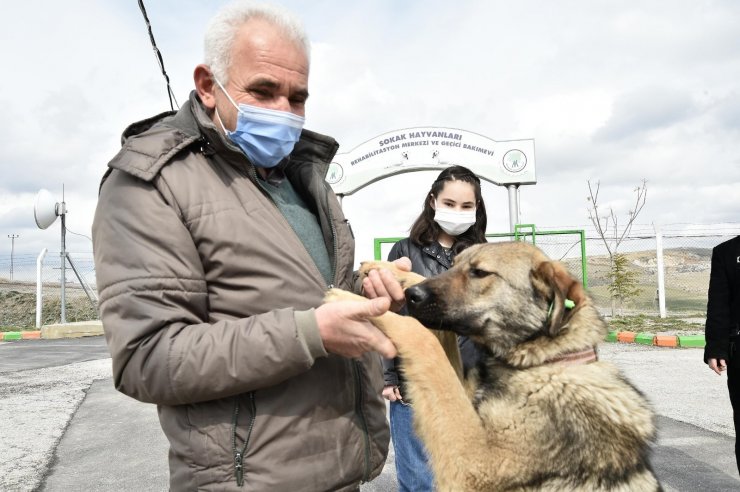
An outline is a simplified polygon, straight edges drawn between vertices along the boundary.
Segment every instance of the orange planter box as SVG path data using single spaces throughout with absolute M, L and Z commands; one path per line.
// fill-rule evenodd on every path
M 635 339 L 637 333 L 625 331 L 623 332 L 618 332 L 617 335 L 617 341 L 620 342 L 629 343 L 633 343 Z
M 656 335 L 655 340 L 655 345 L 665 347 L 678 347 L 678 340 L 677 336 L 673 335 Z
M 38 331 L 25 331 L 21 332 L 22 338 L 23 339 L 40 339 L 41 337 L 41 331 L 36 330 Z

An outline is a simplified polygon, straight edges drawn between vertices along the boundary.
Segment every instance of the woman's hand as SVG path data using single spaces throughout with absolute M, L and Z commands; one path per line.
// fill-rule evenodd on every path
M 722 372 L 726 370 L 727 366 L 725 359 L 709 358 L 708 361 L 709 368 L 715 372 L 716 374 L 721 375 Z
M 391 385 L 383 387 L 382 395 L 384 398 L 392 402 L 395 401 L 402 401 L 402 399 L 399 388 L 398 386 Z

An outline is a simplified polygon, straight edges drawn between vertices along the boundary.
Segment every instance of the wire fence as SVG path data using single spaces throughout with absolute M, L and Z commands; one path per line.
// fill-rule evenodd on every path
M 563 262 L 574 277 L 585 283 L 588 291 L 600 311 L 606 315 L 628 315 L 641 314 L 656 316 L 660 314 L 658 291 L 658 261 L 657 236 L 654 231 L 650 234 L 643 230 L 632 236 L 626 237 L 619 247 L 619 253 L 626 256 L 630 270 L 636 274 L 635 278 L 638 295 L 622 304 L 616 304 L 613 311 L 611 295 L 609 289 L 610 258 L 601 237 L 585 234 L 585 263 L 582 259 L 581 236 L 576 233 L 564 234 L 560 231 L 540 231 L 535 232 L 535 244 L 552 259 Z M 706 311 L 712 248 L 717 245 L 740 234 L 740 227 L 710 232 L 666 232 L 662 234 L 663 265 L 666 313 L 670 316 L 688 317 L 699 319 L 705 317 Z M 393 244 L 385 241 L 376 252 L 378 258 L 385 259 Z M 513 240 L 513 234 L 488 236 L 489 242 L 508 241 Z M 532 243 L 531 236 L 525 233 L 523 239 Z
M 665 305 L 668 315 L 698 318 L 705 317 L 711 260 L 711 252 L 713 247 L 740 234 L 739 228 L 694 231 L 664 231 L 662 238 L 665 287 Z M 563 262 L 574 276 L 585 283 L 590 294 L 603 314 L 611 315 L 612 305 L 609 290 L 609 257 L 601 239 L 591 234 L 584 234 L 586 260 L 582 262 L 581 235 L 576 232 L 565 234 L 561 231 L 537 231 L 535 243 L 551 258 Z M 31 328 L 36 325 L 37 255 L 16 255 L 12 257 L 0 255 L 0 328 Z M 621 315 L 635 314 L 658 315 L 658 259 L 656 235 L 651 231 L 639 229 L 620 244 L 619 251 L 627 257 L 630 270 L 634 272 L 639 293 L 636 297 L 618 306 L 614 314 Z M 95 269 L 91 252 L 69 253 L 82 282 L 68 262 L 65 271 L 66 322 L 97 320 Z M 42 312 L 41 325 L 61 323 L 61 261 L 59 252 L 47 252 L 41 271 Z M 384 243 L 376 252 L 379 258 L 386 258 L 392 243 Z M 505 237 L 489 237 L 489 241 L 505 241 L 513 238 Z
M 614 313 L 610 291 L 610 257 L 600 237 L 586 237 L 586 267 L 589 293 L 603 314 L 635 314 L 658 315 L 660 310 L 658 292 L 658 236 L 648 236 L 626 237 L 619 248 L 619 253 L 624 255 L 628 261 L 628 269 L 635 273 L 635 283 L 638 290 L 637 295 L 621 304 L 616 303 Z M 735 236 L 711 236 L 663 235 L 662 242 L 665 306 L 666 312 L 670 315 L 703 318 L 706 312 L 712 248 L 718 244 Z M 572 242 L 562 241 L 545 245 L 543 240 L 536 243 L 552 258 L 562 260 L 577 277 L 581 265 L 572 259 L 567 251 L 572 247 Z
M 37 255 L 15 255 L 11 260 L 11 256 L 0 256 L 0 328 L 31 328 L 36 326 L 37 288 Z M 70 259 L 65 264 L 65 322 L 71 322 L 98 319 L 96 300 L 95 272 L 92 253 L 87 253 L 68 253 Z M 40 272 L 40 280 L 42 305 L 40 324 L 44 325 L 62 322 L 61 282 L 62 272 L 62 263 L 60 253 L 50 251 L 45 255 Z M 74 263 L 74 270 L 70 262 Z M 79 273 L 81 281 L 75 270 Z

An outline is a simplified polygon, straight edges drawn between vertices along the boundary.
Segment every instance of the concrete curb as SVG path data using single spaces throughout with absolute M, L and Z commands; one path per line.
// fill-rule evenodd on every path
M 12 341 L 26 339 L 37 339 L 41 338 L 41 330 L 35 330 L 33 331 L 22 331 L 0 332 L 0 341 Z
M 72 338 L 90 336 L 103 335 L 103 329 L 101 320 L 91 320 L 87 321 L 61 324 L 46 325 L 41 328 L 42 338 L 47 339 Z
M 0 332 L 0 341 L 11 341 L 31 339 L 38 339 L 69 338 L 103 335 L 102 324 L 98 321 L 73 323 L 61 325 L 52 325 L 44 326 L 41 330 L 14 332 Z M 626 331 L 609 331 L 605 338 L 605 342 L 634 343 L 653 346 L 691 348 L 704 348 L 706 343 L 703 335 L 671 335 L 644 333 L 638 333 Z
M 102 323 L 98 320 L 62 324 L 46 325 L 39 330 L 30 330 L 18 331 L 0 332 L 0 341 L 12 341 L 34 339 L 43 339 L 75 338 L 87 336 L 94 336 L 103 335 Z
M 704 335 L 678 335 L 642 333 L 638 333 L 626 331 L 609 331 L 605 338 L 605 342 L 634 343 L 655 346 L 679 348 L 704 348 L 706 344 Z

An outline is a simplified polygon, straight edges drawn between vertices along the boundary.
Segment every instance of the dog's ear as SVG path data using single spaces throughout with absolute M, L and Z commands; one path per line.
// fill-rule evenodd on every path
M 570 318 L 574 311 L 585 298 L 585 294 L 580 283 L 570 275 L 564 266 L 558 262 L 544 261 L 532 272 L 532 283 L 536 290 L 551 303 L 546 325 L 549 334 L 553 336 L 557 334 L 561 328 Z M 566 308 L 566 298 L 576 303 L 574 308 Z

